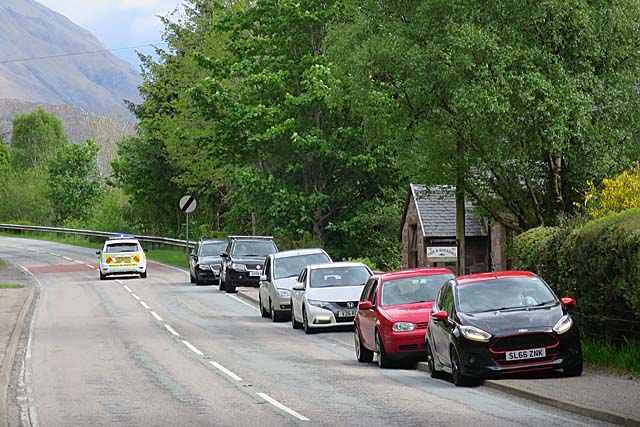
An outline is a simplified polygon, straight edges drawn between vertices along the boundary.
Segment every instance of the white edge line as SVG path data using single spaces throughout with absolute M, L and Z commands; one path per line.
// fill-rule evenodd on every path
M 134 293 L 130 294 L 137 300 L 139 301 L 141 300 L 139 296 L 138 296 Z
M 89 264 L 86 264 L 86 266 L 92 269 L 95 269 L 95 267 Z
M 132 293 L 132 291 L 127 285 L 123 285 L 123 287 L 127 292 Z
M 225 294 L 228 296 L 247 306 L 256 311 L 259 312 L 259 310 L 254 306 L 248 303 L 233 295 Z
M 200 356 L 201 356 L 205 355 L 198 349 L 186 340 L 182 340 L 182 343 L 191 350 L 191 351 Z
M 274 406 L 288 413 L 293 416 L 302 421 L 308 421 L 310 420 L 297 412 L 287 407 L 264 393 L 256 393 L 257 395 L 273 405 Z
M 74 260 L 75 263 L 80 264 L 84 264 L 84 262 L 78 260 Z
M 23 266 L 20 266 L 20 267 L 23 271 L 31 276 L 33 276 L 33 273 L 27 268 Z
M 63 257 L 64 259 L 70 261 L 72 261 L 72 259 L 68 257 L 64 256 Z
M 164 325 L 164 326 L 169 332 L 175 336 L 179 337 L 181 335 L 178 332 L 169 325 L 167 324 Z
M 149 310 L 151 309 L 144 301 L 140 301 L 140 303 L 145 309 Z
M 29 248 L 26 249 L 29 251 L 38 253 L 42 251 L 40 251 L 35 249 Z
M 120 280 L 116 280 L 117 283 L 122 284 L 124 283 Z
M 61 255 L 56 253 L 50 252 L 49 253 L 50 255 L 60 257 Z
M 163 321 L 163 320 L 158 314 L 153 311 L 150 311 L 150 313 L 155 319 L 159 321 Z
M 243 379 L 237 375 L 221 365 L 216 362 L 212 361 L 208 362 L 213 366 L 233 379 L 242 383 Z

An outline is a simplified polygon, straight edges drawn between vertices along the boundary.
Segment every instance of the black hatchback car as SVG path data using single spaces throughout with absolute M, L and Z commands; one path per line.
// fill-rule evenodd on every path
M 544 281 L 533 273 L 520 271 L 506 271 L 462 276 L 446 282 L 440 290 L 432 311 L 426 334 L 427 358 L 432 377 L 437 377 L 444 371 L 452 374 L 453 382 L 458 386 L 468 385 L 482 378 L 522 372 L 561 369 L 568 376 L 581 376 L 583 365 L 579 332 L 568 311 L 575 302 L 574 298 L 558 298 Z
M 217 283 L 220 275 L 222 260 L 221 253 L 225 251 L 228 243 L 227 239 L 201 240 L 190 254 L 189 264 L 190 274 L 190 282 L 198 285 L 211 284 Z

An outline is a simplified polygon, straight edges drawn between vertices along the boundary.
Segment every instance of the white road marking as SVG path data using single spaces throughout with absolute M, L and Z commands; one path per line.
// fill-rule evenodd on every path
M 226 368 L 216 362 L 212 361 L 208 362 L 213 366 L 233 379 L 237 381 L 243 381 L 243 379 Z
M 95 267 L 89 264 L 86 264 L 86 266 L 90 268 L 95 269 Z
M 120 280 L 116 280 L 117 283 L 122 284 L 124 283 Z
M 56 253 L 50 252 L 49 253 L 50 255 L 60 257 L 61 255 Z
M 153 311 L 150 311 L 150 313 L 155 319 L 159 321 L 163 321 L 163 320 L 158 314 Z
M 132 291 L 128 286 L 124 285 L 123 286 L 123 287 L 127 292 L 132 293 Z
M 145 309 L 149 310 L 151 309 L 144 301 L 140 301 L 140 303 Z
M 274 406 L 288 413 L 298 419 L 302 421 L 308 421 L 310 420 L 297 412 L 287 407 L 264 393 L 255 393 L 260 397 Z
M 72 259 L 66 256 L 63 256 L 64 259 L 70 261 L 72 261 Z
M 132 295 L 136 300 L 140 301 L 142 299 L 134 293 L 132 293 Z
M 182 340 L 182 343 L 191 350 L 191 351 L 200 356 L 201 356 L 205 355 L 198 349 L 186 340 Z
M 27 250 L 32 252 L 41 253 L 41 251 L 36 249 L 28 248 L 27 249 Z
M 164 326 L 169 332 L 175 336 L 179 337 L 181 335 L 178 332 L 169 325 L 167 324 L 164 325 Z
M 249 307 L 257 312 L 259 312 L 259 310 L 254 306 L 248 303 L 233 295 L 225 294 L 228 296 Z
M 23 271 L 31 276 L 33 276 L 33 273 L 29 271 L 26 267 L 22 266 L 19 267 L 23 270 Z
M 75 263 L 80 264 L 84 264 L 84 262 L 78 260 L 74 260 Z

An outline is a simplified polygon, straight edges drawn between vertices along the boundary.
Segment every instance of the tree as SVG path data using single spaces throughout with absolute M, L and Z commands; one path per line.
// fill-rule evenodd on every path
M 53 114 L 49 113 L 42 109 L 39 109 L 29 114 L 23 115 L 19 115 L 14 118 L 11 142 L 12 152 L 12 160 L 15 166 L 19 169 L 27 169 L 45 165 L 48 159 L 53 156 L 61 149 L 68 145 L 68 141 L 61 122 L 59 118 Z
M 93 140 L 88 140 L 83 144 L 67 145 L 49 160 L 48 167 L 49 181 L 49 190 L 47 194 L 52 206 L 56 222 L 61 223 L 70 220 L 87 220 L 90 216 L 93 208 L 101 193 L 101 178 L 97 166 L 96 158 L 99 148 Z
M 11 150 L 3 143 L 1 139 L 0 140 L 0 174 L 9 169 L 11 161 L 10 158 Z
M 585 205 L 590 215 L 595 218 L 606 216 L 610 214 L 620 212 L 624 210 L 640 207 L 640 168 L 636 167 L 625 171 L 613 179 L 609 178 L 603 179 L 599 190 L 592 182 L 588 182 L 588 190 L 585 195 Z

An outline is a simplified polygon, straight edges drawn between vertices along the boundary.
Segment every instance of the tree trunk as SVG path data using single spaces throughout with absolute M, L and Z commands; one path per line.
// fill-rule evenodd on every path
M 550 192 L 549 196 L 552 208 L 555 214 L 564 212 L 565 208 L 565 202 L 563 198 L 561 184 L 562 162 L 562 157 L 550 153 L 546 155 L 549 168 Z

